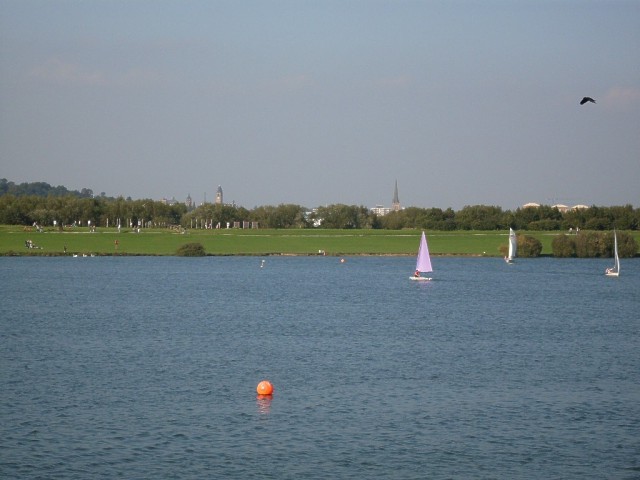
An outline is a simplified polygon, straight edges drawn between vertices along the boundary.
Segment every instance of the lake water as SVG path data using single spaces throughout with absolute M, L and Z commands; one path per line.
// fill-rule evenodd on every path
M 0 478 L 128 478 L 245 478 L 556 479 L 636 479 L 640 477 L 640 259 L 623 260 L 621 278 L 607 278 L 602 273 L 612 260 L 522 259 L 512 266 L 494 258 L 434 258 L 434 281 L 427 283 L 409 281 L 415 260 L 401 257 L 348 257 L 343 264 L 336 257 L 268 257 L 263 269 L 258 257 L 174 258 L 0 258 Z M 255 388 L 265 378 L 275 386 L 273 398 L 257 399 Z

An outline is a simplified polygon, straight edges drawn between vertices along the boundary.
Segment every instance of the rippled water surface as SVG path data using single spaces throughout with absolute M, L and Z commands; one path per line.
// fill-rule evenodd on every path
M 269 257 L 260 269 L 260 258 L 0 258 L 0 477 L 5 478 L 519 478 L 638 478 L 640 474 L 640 260 L 624 260 L 621 278 L 603 276 L 608 260 L 520 260 L 511 266 L 498 259 L 434 258 L 434 281 L 424 284 L 408 281 L 414 265 L 412 258 L 375 257 L 338 259 L 333 257 Z M 255 386 L 266 377 L 276 386 L 273 398 L 256 399 Z

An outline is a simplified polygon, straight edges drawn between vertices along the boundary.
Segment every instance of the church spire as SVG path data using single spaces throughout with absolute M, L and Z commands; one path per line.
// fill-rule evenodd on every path
M 394 194 L 392 202 L 392 210 L 394 211 L 398 211 L 401 209 L 400 204 L 398 193 L 398 187 L 397 180 L 396 178 L 395 185 Z

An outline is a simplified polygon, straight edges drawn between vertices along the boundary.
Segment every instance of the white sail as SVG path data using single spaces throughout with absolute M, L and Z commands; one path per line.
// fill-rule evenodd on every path
M 620 265 L 618 252 L 617 235 L 614 229 L 614 266 L 606 269 L 605 274 L 608 276 L 619 276 L 620 269 Z
M 504 260 L 508 263 L 512 263 L 517 254 L 517 238 L 514 229 L 510 228 L 509 238 L 509 242 L 508 255 Z

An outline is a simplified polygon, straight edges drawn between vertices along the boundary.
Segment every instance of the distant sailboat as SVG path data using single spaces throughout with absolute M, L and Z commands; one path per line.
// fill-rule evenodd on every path
M 516 257 L 517 251 L 517 238 L 514 230 L 510 227 L 509 240 L 509 244 L 508 255 L 505 259 L 506 263 L 513 263 L 513 259 Z
M 433 272 L 427 243 L 426 238 L 424 231 L 422 233 L 416 265 L 416 270 L 413 276 L 410 277 L 411 280 L 420 281 L 428 281 L 433 278 L 421 276 L 421 273 Z
M 608 276 L 613 276 L 618 277 L 620 270 L 620 265 L 618 252 L 617 235 L 614 229 L 614 266 L 605 270 L 605 274 Z

